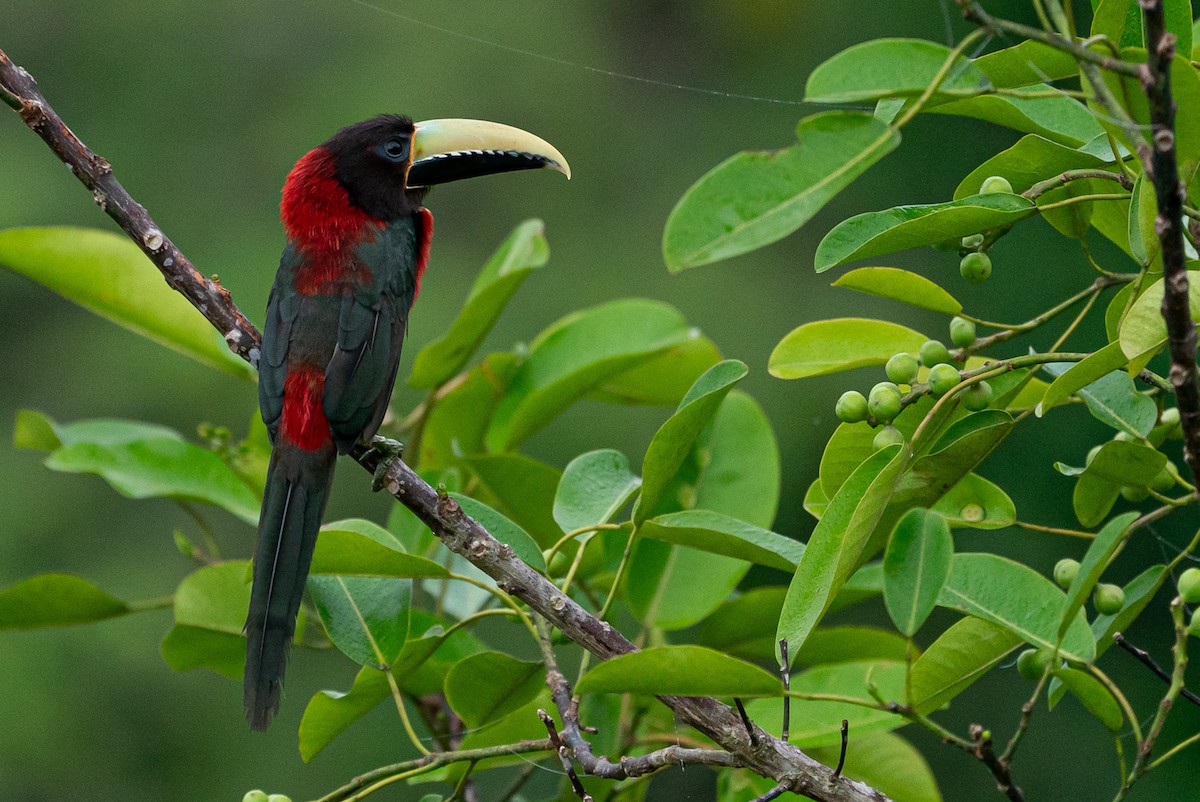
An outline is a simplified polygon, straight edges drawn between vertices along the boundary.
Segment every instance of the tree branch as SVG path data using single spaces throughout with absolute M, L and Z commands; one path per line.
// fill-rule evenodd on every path
M 113 177 L 109 165 L 94 155 L 68 128 L 47 103 L 32 78 L 0 51 L 0 98 L 10 105 L 92 192 L 105 211 L 145 251 L 173 288 L 181 292 L 226 338 L 235 353 L 254 364 L 258 355 L 259 333 L 233 303 L 228 291 L 202 276 Z M 567 637 L 602 659 L 634 651 L 636 647 L 610 625 L 592 616 L 548 580 L 517 558 L 510 547 L 497 541 L 481 524 L 467 516 L 452 498 L 440 495 L 399 459 L 388 469 L 383 486 L 428 525 L 444 544 L 488 574 L 502 590 L 520 599 L 562 631 Z M 862 783 L 840 777 L 793 746 L 757 729 L 754 744 L 735 711 L 714 699 L 699 697 L 659 697 L 681 720 L 700 731 L 752 771 L 779 781 L 780 786 L 822 802 L 889 802 L 884 794 Z M 350 454 L 371 474 L 379 464 L 379 454 L 361 445 Z

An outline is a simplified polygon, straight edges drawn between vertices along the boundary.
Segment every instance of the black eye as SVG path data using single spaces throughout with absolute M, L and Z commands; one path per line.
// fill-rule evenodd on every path
M 396 138 L 392 138 L 383 143 L 380 149 L 380 153 L 386 158 L 392 161 L 401 162 L 407 157 L 408 151 L 408 144 L 407 140 Z

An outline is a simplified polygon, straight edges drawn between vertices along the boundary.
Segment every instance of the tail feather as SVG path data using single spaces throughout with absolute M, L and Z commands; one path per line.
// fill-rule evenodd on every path
M 336 453 L 331 446 L 310 452 L 281 445 L 273 452 L 268 471 L 254 563 L 252 593 L 246 625 L 247 647 L 244 681 L 244 702 L 247 718 L 253 730 L 265 730 L 279 705 L 284 672 L 317 536 L 329 492 Z

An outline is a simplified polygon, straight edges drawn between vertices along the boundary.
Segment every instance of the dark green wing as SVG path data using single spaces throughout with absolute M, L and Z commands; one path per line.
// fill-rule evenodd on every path
M 300 299 L 292 287 L 295 272 L 301 259 L 294 246 L 289 243 L 282 254 L 280 268 L 269 297 L 261 347 L 258 388 L 261 414 L 273 443 L 282 413 L 284 383 L 286 376 L 286 362 L 294 323 L 300 311 Z

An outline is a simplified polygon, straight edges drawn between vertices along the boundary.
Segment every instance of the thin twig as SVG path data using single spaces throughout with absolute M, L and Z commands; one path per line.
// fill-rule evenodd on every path
M 994 753 L 990 733 L 977 723 L 969 726 L 969 733 L 974 743 L 974 754 L 991 772 L 999 790 L 1012 802 L 1024 802 L 1024 796 L 1022 791 L 1012 780 L 1008 759 L 998 758 Z
M 740 698 L 735 697 L 734 702 L 737 710 L 748 735 L 752 746 L 757 745 L 757 738 L 754 731 L 754 726 L 749 717 L 743 702 Z
M 787 785 L 781 782 L 768 791 L 757 797 L 752 802 L 770 802 L 776 799 L 787 791 Z
M 790 697 L 786 692 L 790 690 L 790 670 L 788 656 L 788 640 L 782 638 L 779 642 L 780 658 L 780 664 L 779 671 L 784 689 L 781 740 L 785 742 L 789 741 L 790 727 Z
M 847 719 L 843 719 L 841 725 L 841 741 L 839 759 L 833 773 L 835 777 L 840 776 L 845 764 L 848 748 L 848 735 L 849 725 Z
M 1133 656 L 1164 682 L 1170 685 L 1171 675 L 1154 660 L 1147 651 L 1135 646 L 1127 641 L 1122 633 L 1116 632 L 1113 636 L 1114 642 L 1121 648 Z M 1180 691 L 1181 697 L 1196 705 L 1200 706 L 1200 696 L 1184 687 Z

